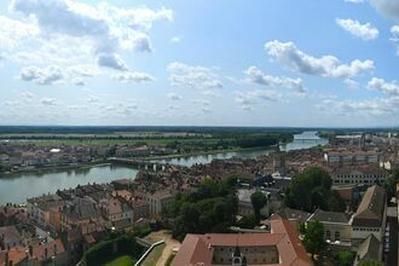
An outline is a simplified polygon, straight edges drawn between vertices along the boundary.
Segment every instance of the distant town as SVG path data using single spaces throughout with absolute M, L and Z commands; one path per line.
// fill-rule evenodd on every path
M 28 197 L 25 202 L 4 201 L 0 209 L 0 265 L 172 265 L 177 266 L 208 265 L 395 265 L 398 261 L 398 246 L 399 136 L 396 131 L 380 130 L 339 130 L 327 129 L 302 132 L 302 129 L 246 130 L 190 130 L 175 132 L 170 132 L 93 134 L 71 133 L 0 133 L 0 181 L 14 180 L 26 172 L 57 171 L 85 167 L 89 168 L 104 164 L 121 166 L 136 170 L 129 175 L 102 182 L 81 183 L 74 187 L 61 186 L 55 191 Z M 209 161 L 186 164 L 175 163 L 172 159 L 188 156 L 219 154 L 233 154 L 222 158 L 210 157 Z M 249 156 L 248 151 L 257 151 Z

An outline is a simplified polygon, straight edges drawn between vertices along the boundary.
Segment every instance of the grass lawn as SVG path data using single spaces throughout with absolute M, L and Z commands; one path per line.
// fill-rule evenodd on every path
M 105 264 L 105 266 L 134 266 L 134 262 L 135 263 L 131 257 L 129 256 L 122 256 L 117 258 Z
M 145 266 L 155 266 L 158 260 L 161 256 L 164 249 L 166 245 L 164 244 L 163 244 L 154 248 L 152 251 L 146 258 L 143 262 L 142 265 Z

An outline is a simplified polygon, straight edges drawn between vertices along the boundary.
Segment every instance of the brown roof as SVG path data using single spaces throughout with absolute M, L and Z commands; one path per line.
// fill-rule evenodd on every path
M 384 217 L 383 216 L 386 200 L 386 195 L 384 189 L 376 185 L 367 189 L 366 193 L 365 193 L 361 202 L 353 218 L 352 225 L 359 226 L 363 226 L 376 227 L 381 226 Z
M 247 246 L 273 246 L 277 247 L 281 263 L 274 265 L 295 266 L 304 266 L 313 265 L 301 242 L 295 224 L 283 219 L 279 215 L 274 215 L 271 220 L 272 233 L 257 233 L 235 234 L 212 234 L 198 235 L 188 234 L 182 244 L 174 260 L 172 265 L 177 266 L 182 266 L 201 265 L 208 266 L 212 265 L 213 247 L 218 246 L 236 246 L 240 247 Z
M 21 262 L 27 259 L 27 252 L 24 248 L 20 247 L 15 247 L 8 250 L 0 251 L 0 265 L 5 265 L 6 256 L 8 255 L 8 261 L 11 262 L 12 260 L 13 265 L 16 265 Z
M 49 258 L 58 254 L 65 252 L 65 249 L 63 244 L 60 239 L 58 239 L 43 245 L 37 245 L 33 247 L 33 257 L 37 258 L 39 261 L 46 260 L 46 248 L 47 250 L 47 257 Z

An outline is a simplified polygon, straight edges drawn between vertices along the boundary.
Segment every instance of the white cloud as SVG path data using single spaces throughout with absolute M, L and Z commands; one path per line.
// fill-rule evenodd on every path
M 171 38 L 170 41 L 172 43 L 180 43 L 182 39 L 182 37 L 180 36 L 175 36 Z
M 380 116 L 389 114 L 393 114 L 398 112 L 398 108 L 399 98 L 393 98 L 382 98 L 359 100 L 346 100 L 328 99 L 324 99 L 321 103 L 316 105 L 319 110 L 330 113 L 334 113 L 345 116 L 353 117 L 354 115 L 366 117 L 370 116 Z
M 282 97 L 282 95 L 273 90 L 254 90 L 250 91 L 245 91 L 247 92 L 237 91 L 235 93 L 235 98 L 236 102 L 240 104 L 241 108 L 248 111 L 253 109 L 253 106 L 258 104 L 263 101 L 270 102 L 272 102 L 281 101 Z
M 169 79 L 172 85 L 178 87 L 192 88 L 205 90 L 209 90 L 223 87 L 223 85 L 218 74 L 217 74 L 215 70 L 201 66 L 191 66 L 183 63 L 177 62 L 173 62 L 168 65 L 167 69 L 170 73 Z
M 98 55 L 97 61 L 98 65 L 102 67 L 106 67 L 111 68 L 117 70 L 126 71 L 129 69 L 127 65 L 117 54 L 111 53 L 102 53 Z
M 298 78 L 297 79 L 293 79 L 288 77 L 280 76 L 276 76 L 268 75 L 263 72 L 255 66 L 250 66 L 245 72 L 248 76 L 250 81 L 254 83 L 266 86 L 272 88 L 276 87 L 280 87 L 289 88 L 294 90 L 299 93 L 305 93 L 306 89 L 304 88 L 302 79 Z
M 70 82 L 76 86 L 85 86 L 86 84 L 84 80 L 80 78 L 75 78 Z
M 373 77 L 368 83 L 368 88 L 376 90 L 390 95 L 399 96 L 399 85 L 397 82 L 397 81 L 388 82 L 381 78 L 379 78 Z
M 0 47 L 9 54 L 12 60 L 23 65 L 34 65 L 41 67 L 52 65 L 62 68 L 65 75 L 72 80 L 81 74 L 93 76 L 101 73 L 92 62 L 96 62 L 101 66 L 116 70 L 125 71 L 129 69 L 125 62 L 119 55 L 126 51 L 150 52 L 152 48 L 149 32 L 156 21 L 173 21 L 173 13 L 171 9 L 162 8 L 157 10 L 145 7 L 135 8 L 120 8 L 105 2 L 97 4 L 88 4 L 71 0 L 12 0 L 9 5 L 10 15 L 15 19 L 5 16 L 0 16 Z M 72 69 L 76 70 L 81 66 L 90 66 L 90 70 L 85 73 L 75 73 Z
M 130 82 L 138 82 L 136 83 L 149 82 L 154 80 L 154 78 L 152 76 L 146 73 L 131 71 L 127 71 L 129 72 L 118 73 L 113 76 L 114 79 L 119 81 L 123 83 Z
M 343 0 L 348 3 L 352 3 L 357 4 L 364 3 L 364 0 Z
M 42 98 L 40 101 L 41 104 L 48 106 L 55 106 L 56 104 L 56 100 L 52 98 L 50 98 L 44 97 L 46 98 Z
M 369 0 L 372 6 L 373 6 L 380 12 L 384 15 L 390 17 L 398 19 L 399 17 L 399 1 L 395 0 Z
M 360 85 L 357 81 L 350 79 L 346 79 L 345 78 L 344 83 L 347 87 L 349 89 L 354 90 L 359 89 Z
M 350 19 L 338 19 L 337 17 L 336 22 L 337 24 L 346 31 L 355 36 L 362 39 L 367 41 L 376 39 L 377 38 L 379 34 L 379 30 L 375 27 L 373 26 L 369 23 L 361 24 L 359 21 Z
M 170 99 L 175 101 L 182 100 L 183 98 L 182 96 L 174 92 L 171 92 L 167 94 L 167 97 Z
M 23 67 L 20 74 L 20 78 L 25 81 L 33 81 L 40 85 L 50 85 L 56 83 L 58 83 L 63 80 L 64 76 L 60 68 L 56 67 L 57 66 L 52 66 L 45 68 L 39 68 L 35 66 L 33 66 Z
M 392 35 L 392 38 L 391 36 L 390 40 L 397 45 L 397 55 L 399 55 L 399 25 L 395 25 L 393 26 L 392 26 L 390 30 Z
M 342 64 L 339 59 L 331 55 L 322 56 L 318 58 L 305 53 L 297 48 L 293 42 L 281 42 L 276 40 L 265 43 L 265 49 L 269 55 L 282 65 L 294 71 L 312 75 L 316 75 L 324 77 L 337 78 L 349 78 L 374 69 L 374 62 L 370 60 L 361 61 L 357 59 L 347 64 Z

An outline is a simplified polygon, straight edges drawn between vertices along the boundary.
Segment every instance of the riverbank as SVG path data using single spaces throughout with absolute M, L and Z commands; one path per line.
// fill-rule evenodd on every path
M 141 158 L 142 160 L 151 161 L 151 162 L 159 160 L 166 160 L 171 159 L 186 158 L 196 156 L 202 156 L 220 154 L 224 153 L 241 152 L 261 151 L 262 150 L 273 151 L 277 146 L 278 145 L 274 145 L 272 146 L 263 147 L 247 148 L 236 148 L 232 149 L 216 150 L 208 151 L 196 152 L 181 154 L 176 154 L 157 156 L 152 156 L 144 158 Z
M 0 172 L 0 180 L 4 176 L 11 177 L 14 175 L 24 174 L 28 174 L 32 173 L 35 174 L 57 172 L 71 170 L 71 169 L 76 170 L 80 170 L 89 169 L 95 167 L 109 166 L 112 164 L 106 160 L 99 160 L 93 162 L 77 164 L 66 165 L 58 166 L 47 166 L 38 168 L 36 167 L 19 168 L 18 170 Z

